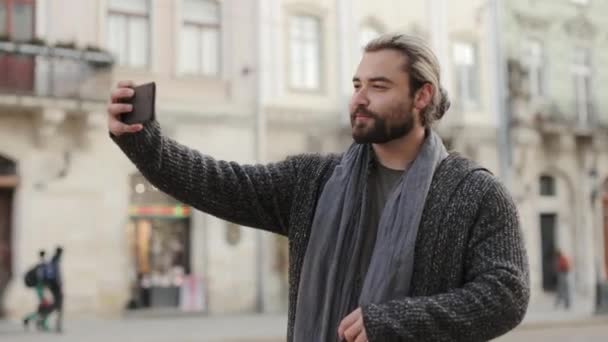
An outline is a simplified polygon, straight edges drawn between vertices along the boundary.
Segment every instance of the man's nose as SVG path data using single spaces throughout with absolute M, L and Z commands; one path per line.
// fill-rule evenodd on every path
M 352 94 L 351 105 L 355 108 L 362 106 L 367 107 L 369 104 L 369 100 L 367 96 L 367 93 L 364 88 L 360 88 L 360 89 L 354 91 L 353 96 Z

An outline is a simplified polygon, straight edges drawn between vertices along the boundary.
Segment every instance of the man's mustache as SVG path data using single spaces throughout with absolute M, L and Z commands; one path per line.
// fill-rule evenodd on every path
M 368 116 L 373 118 L 377 118 L 378 116 L 377 114 L 363 107 L 358 107 L 351 113 L 351 117 L 353 117 L 353 118 L 357 115 Z

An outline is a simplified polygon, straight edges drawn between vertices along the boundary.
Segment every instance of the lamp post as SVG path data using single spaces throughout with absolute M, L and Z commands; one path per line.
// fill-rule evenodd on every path
M 265 160 L 267 127 L 266 117 L 264 109 L 264 102 L 266 98 L 265 85 L 265 76 L 262 71 L 265 70 L 266 55 L 263 46 L 264 35 L 267 31 L 267 23 L 263 19 L 267 12 L 269 4 L 267 2 L 259 0 L 255 5 L 256 11 L 256 26 L 257 30 L 256 39 L 256 48 L 257 50 L 255 72 L 255 135 L 254 154 L 257 163 L 262 164 Z M 255 280 L 256 284 L 255 305 L 255 312 L 259 313 L 263 313 L 265 309 L 264 304 L 265 283 L 264 280 L 264 232 L 258 228 L 255 233 L 255 255 L 256 273 Z

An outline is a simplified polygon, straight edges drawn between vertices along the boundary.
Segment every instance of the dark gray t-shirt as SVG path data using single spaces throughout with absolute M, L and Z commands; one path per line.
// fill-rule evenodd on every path
M 357 288 L 355 292 L 358 297 L 369 266 L 374 248 L 378 228 L 381 215 L 388 198 L 397 184 L 400 178 L 405 171 L 401 170 L 394 170 L 381 165 L 378 161 L 374 160 L 371 165 L 370 172 L 368 179 L 368 200 L 365 221 L 362 232 L 362 239 L 363 243 L 361 251 L 360 262 L 359 276 L 357 280 Z

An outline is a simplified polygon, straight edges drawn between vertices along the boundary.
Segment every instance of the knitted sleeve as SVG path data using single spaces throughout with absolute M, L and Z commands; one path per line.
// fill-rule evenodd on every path
M 526 311 L 529 299 L 529 279 L 527 259 L 515 205 L 503 186 L 494 181 L 483 197 L 475 224 L 472 228 L 465 259 L 465 283 L 463 287 L 445 293 L 424 297 L 412 297 L 394 300 L 380 304 L 371 304 L 363 308 L 364 321 L 369 342 L 392 340 L 396 338 L 405 341 L 486 341 L 506 333 L 520 323 Z
M 234 162 L 216 160 L 162 135 L 157 120 L 144 124 L 144 129 L 137 133 L 111 137 L 140 171 L 154 186 L 178 200 L 197 209 L 220 218 L 243 225 L 262 229 L 285 235 L 288 233 L 287 221 L 292 200 L 292 191 L 298 178 L 295 158 L 268 165 L 240 165 Z

